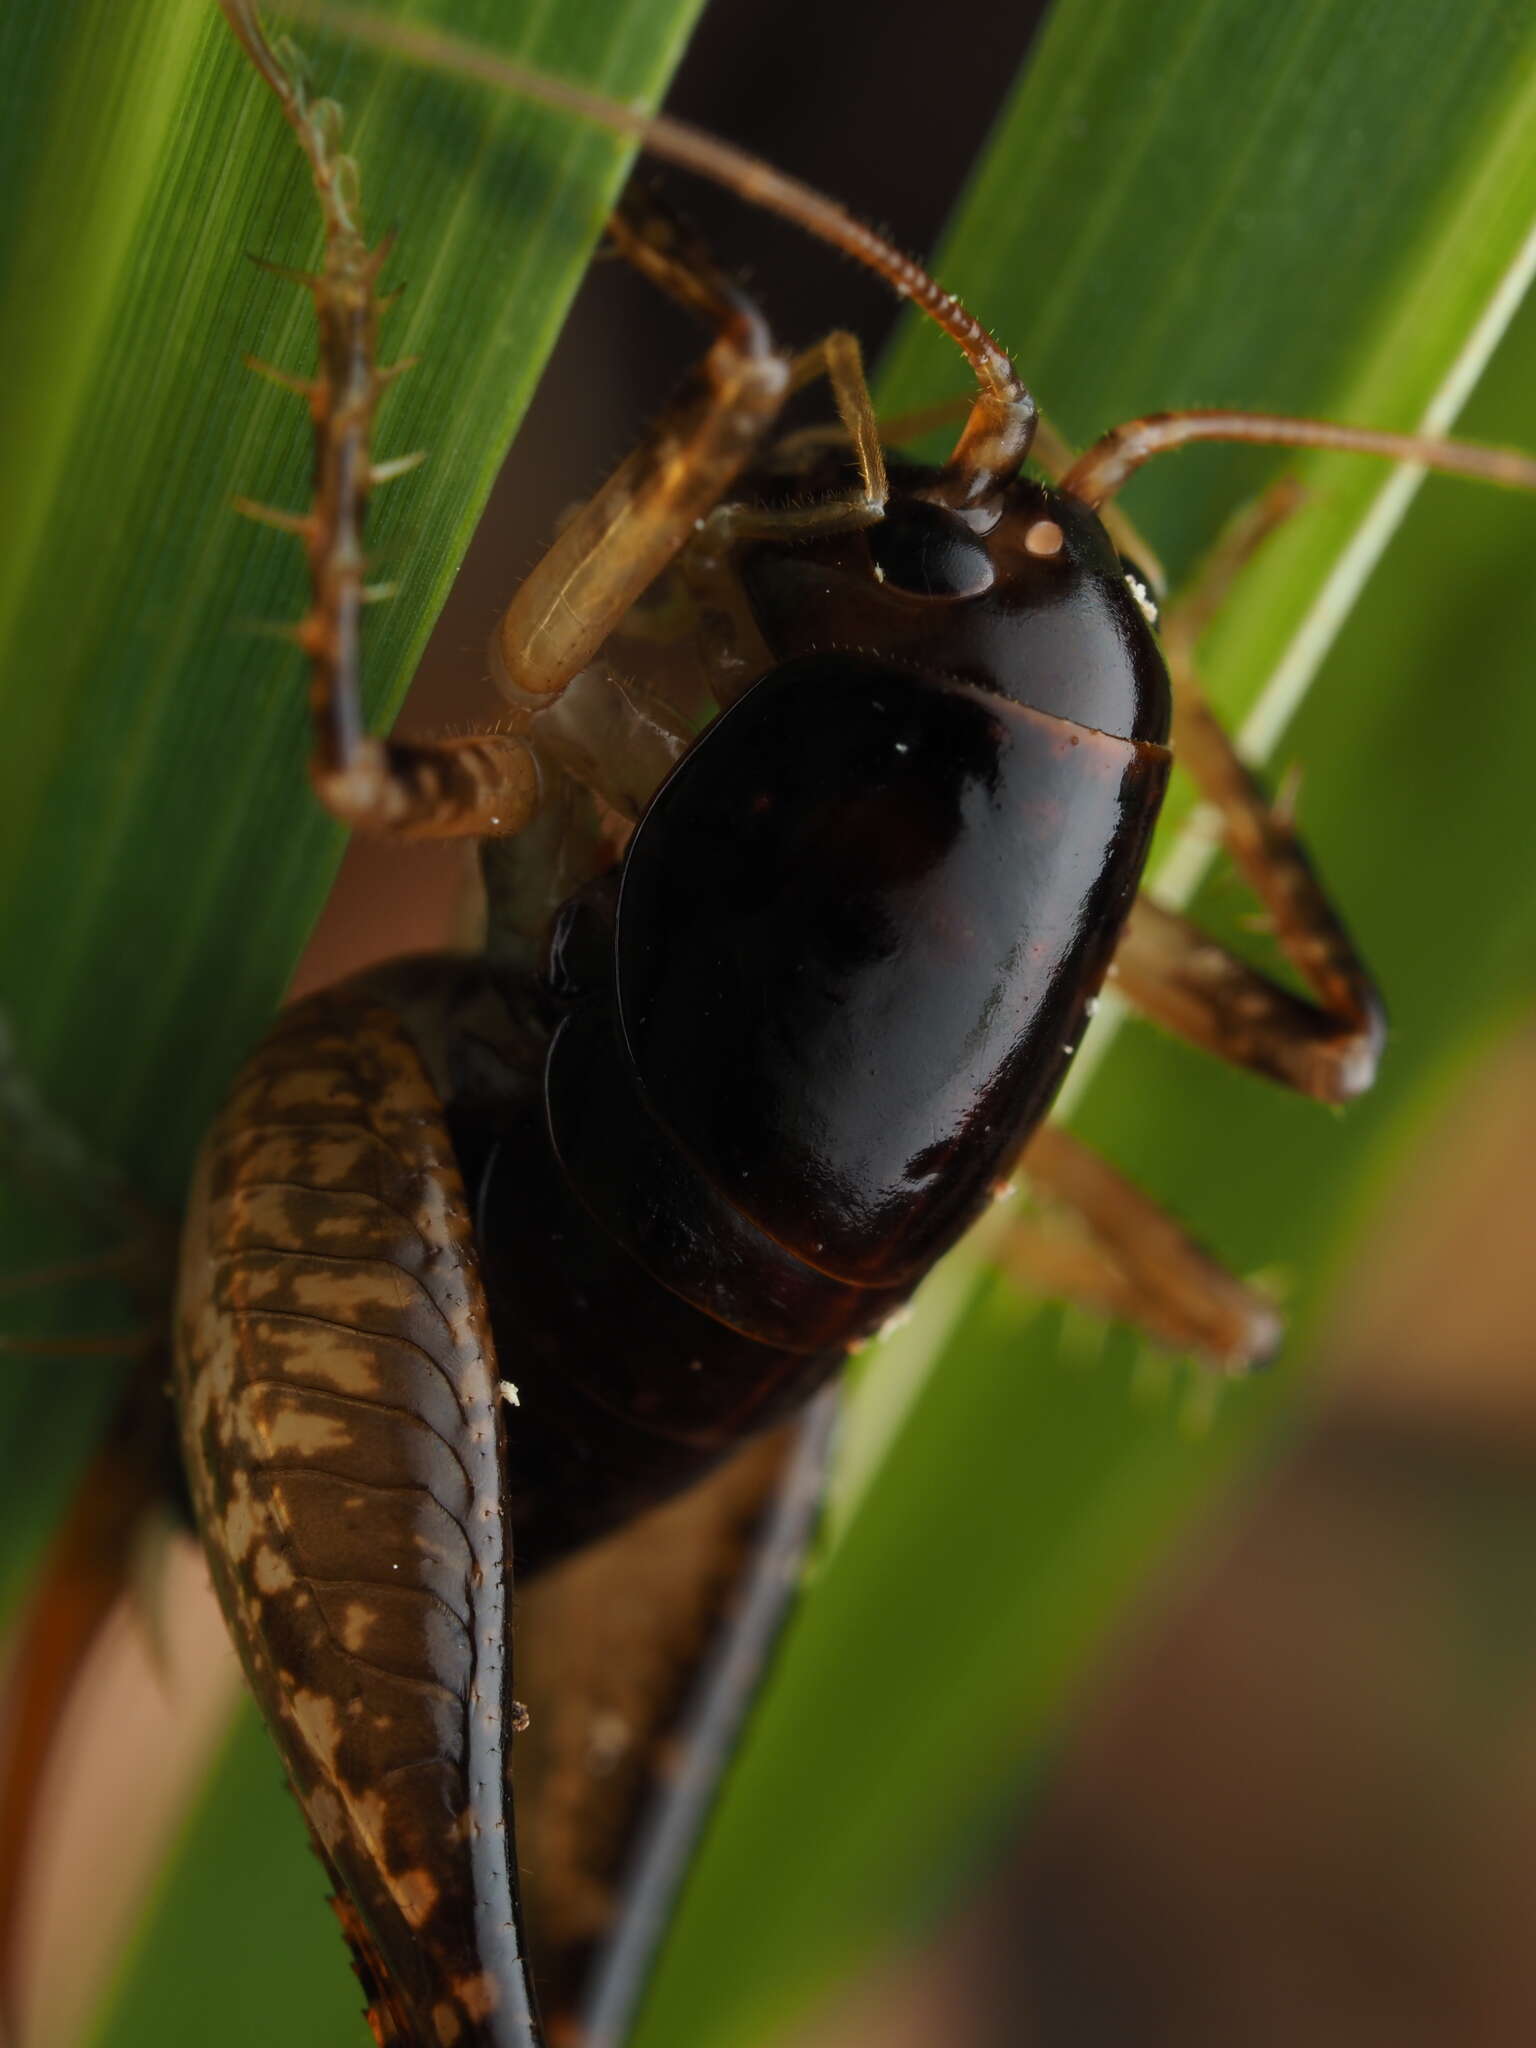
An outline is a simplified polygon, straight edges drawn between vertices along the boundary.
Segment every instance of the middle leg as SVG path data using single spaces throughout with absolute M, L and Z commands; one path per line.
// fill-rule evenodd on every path
M 1240 1370 L 1271 1355 L 1279 1343 L 1283 1325 L 1273 1302 L 1229 1273 L 1141 1189 L 1059 1126 L 1046 1125 L 1021 1155 L 1020 1169 L 1029 1186 L 1058 1213 L 1053 1219 L 1030 1215 L 1013 1222 L 999 1252 L 1004 1269 L 1032 1291 L 1067 1298 L 1134 1325 L 1167 1350 L 1204 1357 L 1225 1370 Z
M 1340 1103 L 1370 1086 L 1384 1033 L 1384 1015 L 1375 984 L 1311 868 L 1285 802 L 1274 803 L 1238 755 L 1198 685 L 1194 657 L 1196 641 L 1239 569 L 1297 501 L 1284 485 L 1259 502 L 1220 545 L 1188 598 L 1167 616 L 1164 639 L 1175 696 L 1174 751 L 1221 816 L 1227 847 L 1269 914 L 1282 950 L 1311 990 L 1314 1001 L 1285 988 L 1218 944 L 1189 920 L 1142 895 L 1134 907 L 1110 971 L 1111 983 L 1144 1013 L 1199 1046 L 1325 1102 Z M 1020 1169 L 1039 1193 L 1077 1219 L 1075 1231 L 1029 1217 L 1013 1227 L 1002 1251 L 1004 1266 L 1027 1285 L 1074 1299 L 1139 1326 L 1159 1343 L 1236 1367 L 1266 1356 L 1278 1343 L 1281 1322 L 1272 1303 L 1225 1271 L 1134 1185 L 1058 1127 L 1046 1126 L 1025 1150 Z
M 1199 686 L 1194 658 L 1197 639 L 1242 564 L 1296 502 L 1291 487 L 1283 486 L 1260 501 L 1219 546 L 1189 598 L 1168 613 L 1163 638 L 1174 692 L 1173 743 L 1176 757 L 1220 815 L 1224 844 L 1266 911 L 1279 947 L 1310 992 L 1311 1000 L 1280 985 L 1216 943 L 1189 920 L 1143 895 L 1137 900 L 1111 969 L 1112 982 L 1135 1007 L 1200 1047 L 1329 1104 L 1347 1101 L 1371 1086 L 1385 1037 L 1385 1012 L 1377 986 L 1311 865 L 1285 800 L 1273 801 L 1237 752 Z

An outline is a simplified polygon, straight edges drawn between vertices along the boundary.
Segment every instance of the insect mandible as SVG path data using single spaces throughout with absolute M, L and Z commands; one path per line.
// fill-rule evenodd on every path
M 448 962 L 373 976 L 292 1016 L 247 1071 L 207 1159 L 184 1295 L 194 1453 L 217 1562 L 318 1833 L 350 1889 L 379 1981 L 379 2026 L 404 2038 L 525 2039 L 534 2022 L 506 1993 L 521 1980 L 495 1920 L 511 1913 L 498 1799 L 460 1831 L 464 1872 L 415 1824 L 454 1806 L 441 1787 L 500 1754 L 509 1709 L 499 1664 L 505 1498 L 520 1554 L 537 1563 L 691 1474 L 802 1393 L 895 1304 L 986 1198 L 1048 1102 L 1121 931 L 1117 976 L 1129 995 L 1217 1049 L 1331 1097 L 1365 1084 L 1380 1029 L 1371 987 L 1278 820 L 1237 767 L 1175 662 L 1183 756 L 1205 777 L 1320 1004 L 1309 1010 L 1130 898 L 1165 771 L 1169 703 L 1140 600 L 1091 514 L 1138 455 L 1203 434 L 1430 454 L 1421 444 L 1230 416 L 1171 422 L 1084 457 L 1054 492 L 1018 481 L 1031 408 L 1001 353 L 930 286 L 927 301 L 968 346 L 982 392 L 951 464 L 923 470 L 884 455 L 847 337 L 788 364 L 735 288 L 666 220 L 632 210 L 615 231 L 631 260 L 712 320 L 718 333 L 702 383 L 567 533 L 508 615 L 499 654 L 520 732 L 387 750 L 363 738 L 355 713 L 359 541 L 374 377 L 369 259 L 333 209 L 322 311 L 321 492 L 303 523 L 320 591 L 305 627 L 315 665 L 317 783 L 330 806 L 365 827 L 486 834 L 493 935 L 485 966 Z M 1271 1313 L 1175 1236 L 1109 1171 L 1056 1133 L 1035 1139 L 1026 1171 L 1088 1215 L 1100 1290 L 1183 1342 L 1238 1359 L 1264 1348 Z M 405 1733 L 469 1744 L 457 1754 L 368 1753 L 378 1702 L 335 1678 L 346 1663 L 445 1688 Z M 822 368 L 835 385 L 846 445 L 771 445 L 784 390 Z M 665 574 L 716 633 L 655 650 L 657 605 L 634 610 Z M 405 1594 L 368 1578 L 396 1535 L 418 1574 Z M 901 994 L 940 989 L 954 1009 L 899 1030 Z M 416 1497 L 407 1522 L 348 1506 L 395 1484 Z M 582 787 L 637 827 L 618 867 L 620 829 L 583 820 Z M 437 1797 L 380 1809 L 383 1782 L 431 1780 Z M 403 1268 L 419 1290 L 397 1324 L 375 1320 Z M 727 715 L 692 742 L 698 674 Z M 983 1012 L 1000 1020 L 968 1070 L 955 1049 Z M 623 1358 L 617 1386 L 568 1375 L 594 1358 Z M 500 1725 L 479 1731 L 449 1703 L 462 1686 Z M 505 1413 L 487 1327 L 523 1404 Z M 1034 947 L 1036 981 L 1015 987 L 1003 967 Z M 398 1411 L 369 1437 L 359 1410 L 380 1397 Z M 554 914 L 543 984 L 529 974 Z M 769 1000 L 803 979 L 787 1019 Z M 324 1320 L 323 1358 L 299 1333 Z

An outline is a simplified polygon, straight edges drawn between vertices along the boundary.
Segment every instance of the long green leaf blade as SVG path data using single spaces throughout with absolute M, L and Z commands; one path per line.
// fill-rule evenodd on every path
M 302 565 L 294 542 L 233 515 L 234 494 L 301 508 L 309 471 L 304 406 L 241 367 L 248 352 L 302 373 L 315 359 L 308 298 L 246 259 L 309 265 L 319 249 L 318 213 L 293 139 L 209 0 L 65 0 L 0 20 L 1 266 L 8 316 L 0 335 L 0 720 L 0 1107 L 41 1100 L 101 1167 L 0 1188 L 8 1273 L 107 1248 L 122 1229 L 102 1191 L 113 1167 L 173 1219 L 193 1145 L 237 1061 L 273 1012 L 334 870 L 342 837 L 313 804 L 304 773 L 303 668 L 296 652 L 258 630 L 303 610 Z M 318 88 L 341 101 L 373 231 L 402 230 L 391 273 L 408 287 L 384 334 L 391 353 L 423 358 L 384 404 L 380 453 L 426 448 L 427 467 L 380 494 L 369 536 L 398 598 L 369 614 L 366 666 L 370 715 L 384 724 L 397 706 L 631 153 L 603 132 L 484 95 L 472 106 L 448 86 L 305 32 Z M 399 11 L 497 41 L 532 62 L 643 105 L 655 101 L 680 52 L 700 0 L 575 0 L 529 7 L 510 25 L 498 0 L 416 0 Z M 114 1395 L 111 1370 L 85 1362 L 27 1368 L 9 1358 L 0 1385 L 0 1602 L 13 1602 Z M 333 1977 L 346 1971 L 273 1764 L 269 1810 L 293 1884 L 311 1896 Z M 15 1298 L 41 1329 L 123 1319 L 122 1306 L 74 1292 Z M 147 2037 L 164 2042 L 175 1997 L 147 1971 Z M 185 2011 L 186 2039 L 205 2040 L 215 2013 Z M 114 2038 L 132 2038 L 133 2019 L 106 2023 Z M 225 1858 L 264 1852 L 223 1839 Z

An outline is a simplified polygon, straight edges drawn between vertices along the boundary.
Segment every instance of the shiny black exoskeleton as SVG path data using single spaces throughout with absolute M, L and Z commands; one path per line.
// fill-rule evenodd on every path
M 879 1326 L 975 1217 L 1053 1099 L 1130 907 L 1168 775 L 1168 679 L 1138 595 L 1094 514 L 1040 485 L 1019 481 L 986 514 L 959 514 L 923 495 L 938 474 L 907 468 L 881 524 L 812 539 L 742 544 L 735 571 L 774 664 L 704 732 L 648 805 L 618 870 L 566 905 L 551 949 L 552 1035 L 538 1130 L 507 1133 L 481 1172 L 479 1229 L 500 1353 L 520 1388 L 515 1514 L 534 1558 L 562 1548 L 674 1486 L 807 1394 L 854 1342 Z

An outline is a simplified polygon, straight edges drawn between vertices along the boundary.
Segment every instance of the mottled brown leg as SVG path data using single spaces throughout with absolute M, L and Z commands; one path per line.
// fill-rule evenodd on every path
M 1238 755 L 1197 685 L 1194 643 L 1237 569 L 1295 501 L 1285 489 L 1262 500 L 1220 547 L 1190 598 L 1168 614 L 1163 637 L 1174 688 L 1174 752 L 1222 818 L 1224 843 L 1268 913 L 1277 942 L 1316 1000 L 1293 994 L 1222 948 L 1186 919 L 1143 897 L 1136 904 L 1111 969 L 1112 982 L 1136 1007 L 1196 1045 L 1328 1103 L 1342 1103 L 1370 1087 L 1385 1036 L 1385 1015 L 1376 985 L 1316 878 L 1284 804 L 1274 803 Z
M 1274 1305 L 1224 1270 L 1140 1189 L 1059 1127 L 1048 1125 L 1034 1136 L 1019 1165 L 1032 1190 L 1070 1214 L 1055 1220 L 1029 1216 L 1013 1226 L 1000 1251 L 1003 1267 L 1033 1291 L 1069 1298 L 1142 1328 L 1159 1343 L 1182 1353 L 1196 1353 L 1234 1370 L 1271 1354 L 1283 1328 Z

